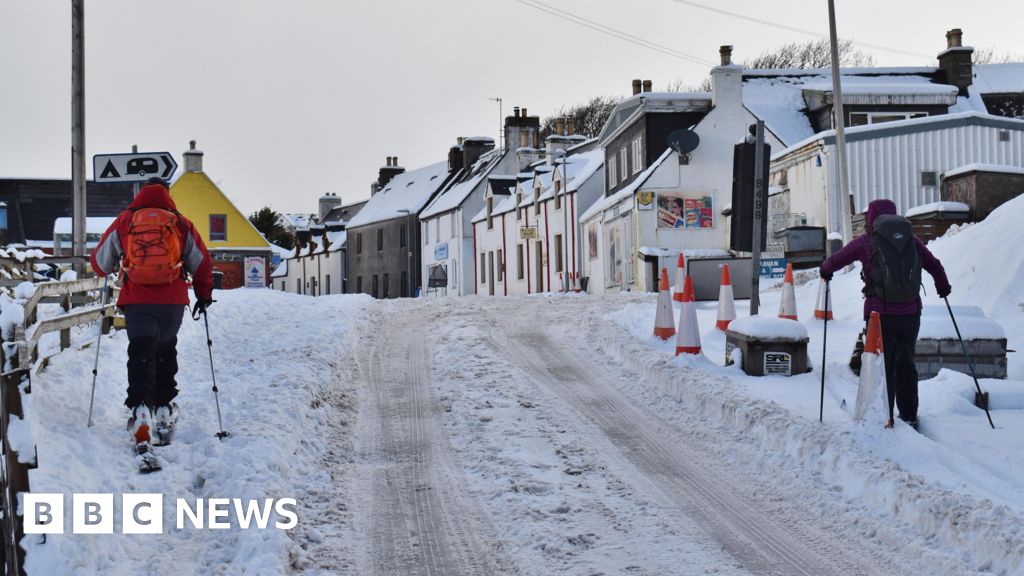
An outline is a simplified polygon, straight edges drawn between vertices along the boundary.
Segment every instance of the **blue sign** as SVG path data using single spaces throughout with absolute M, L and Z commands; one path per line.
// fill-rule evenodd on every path
M 768 258 L 760 260 L 760 277 L 765 278 L 782 278 L 785 274 L 787 263 L 786 258 Z
M 434 257 L 435 260 L 446 260 L 448 257 L 448 243 L 442 243 L 435 246 Z

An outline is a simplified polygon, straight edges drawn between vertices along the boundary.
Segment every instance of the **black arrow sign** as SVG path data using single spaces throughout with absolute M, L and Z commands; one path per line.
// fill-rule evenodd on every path
M 164 161 L 165 169 L 161 175 L 161 179 L 167 180 L 174 170 L 175 167 L 169 159 L 168 155 L 162 155 L 161 158 Z

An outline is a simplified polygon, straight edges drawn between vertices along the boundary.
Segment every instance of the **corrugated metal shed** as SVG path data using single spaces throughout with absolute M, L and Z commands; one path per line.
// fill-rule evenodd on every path
M 852 128 L 847 130 L 850 182 L 853 213 L 863 212 L 872 200 L 886 198 L 894 200 L 901 214 L 918 205 L 939 201 L 942 174 L 967 164 L 977 163 L 1024 167 L 1024 121 L 974 113 L 963 113 Z M 831 231 L 837 223 L 834 170 L 835 134 L 830 130 L 774 155 L 772 163 L 772 182 L 777 184 L 785 179 L 792 211 L 817 215 L 817 223 L 828 225 Z M 827 214 L 822 213 L 822 205 L 827 205 Z

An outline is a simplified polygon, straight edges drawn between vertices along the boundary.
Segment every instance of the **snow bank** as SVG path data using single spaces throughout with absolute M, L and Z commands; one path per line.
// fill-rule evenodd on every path
M 969 212 L 970 209 L 968 205 L 958 202 L 954 202 L 944 201 L 925 204 L 914 207 L 908 210 L 905 215 L 908 218 L 933 212 Z
M 315 530 L 307 530 L 332 500 L 325 496 L 342 477 L 332 479 L 325 461 L 351 458 L 349 437 L 324 434 L 327 419 L 352 418 L 351 388 L 342 371 L 352 364 L 347 358 L 371 300 L 364 296 L 333 296 L 313 299 L 274 291 L 217 291 L 217 304 L 210 308 L 209 326 L 224 426 L 232 435 L 223 441 L 213 436 L 218 429 L 204 325 L 186 317 L 179 333 L 179 403 L 182 413 L 173 445 L 155 449 L 165 463 L 162 471 L 140 476 L 132 462 L 133 450 L 125 428 L 128 413 L 124 405 L 127 335 L 120 330 L 101 340 L 93 428 L 85 427 L 95 348 L 69 349 L 53 357 L 47 370 L 33 379 L 29 422 L 38 445 L 39 468 L 29 474 L 34 493 L 114 493 L 118 517 L 113 536 L 50 535 L 44 544 L 38 536 L 27 536 L 23 542 L 27 552 L 26 567 L 29 574 L 286 574 L 307 566 L 306 550 L 318 537 Z M 175 499 L 183 498 L 192 506 L 197 499 L 222 498 L 297 498 L 299 523 L 295 530 L 241 529 L 233 514 L 229 530 L 175 529 Z M 128 493 L 163 493 L 165 534 L 136 536 L 120 534 L 120 497 Z
M 956 320 L 956 327 L 950 318 L 949 311 L 943 306 L 930 305 L 925 307 L 922 313 L 919 335 L 919 339 L 957 339 L 956 328 L 960 330 L 960 335 L 966 340 L 991 339 L 1002 339 L 1006 337 L 1004 329 L 995 321 L 985 317 L 984 313 L 980 308 L 973 306 L 953 306 L 953 313 Z

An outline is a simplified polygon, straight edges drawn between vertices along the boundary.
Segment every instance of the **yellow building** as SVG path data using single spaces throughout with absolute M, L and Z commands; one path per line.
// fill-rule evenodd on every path
M 171 186 L 170 193 L 180 213 L 193 222 L 211 253 L 215 273 L 220 272 L 222 276 L 222 288 L 252 287 L 267 286 L 272 253 L 270 245 L 249 221 L 203 171 L 203 153 L 195 148 L 195 141 L 191 141 L 189 150 L 183 154 L 185 171 Z

